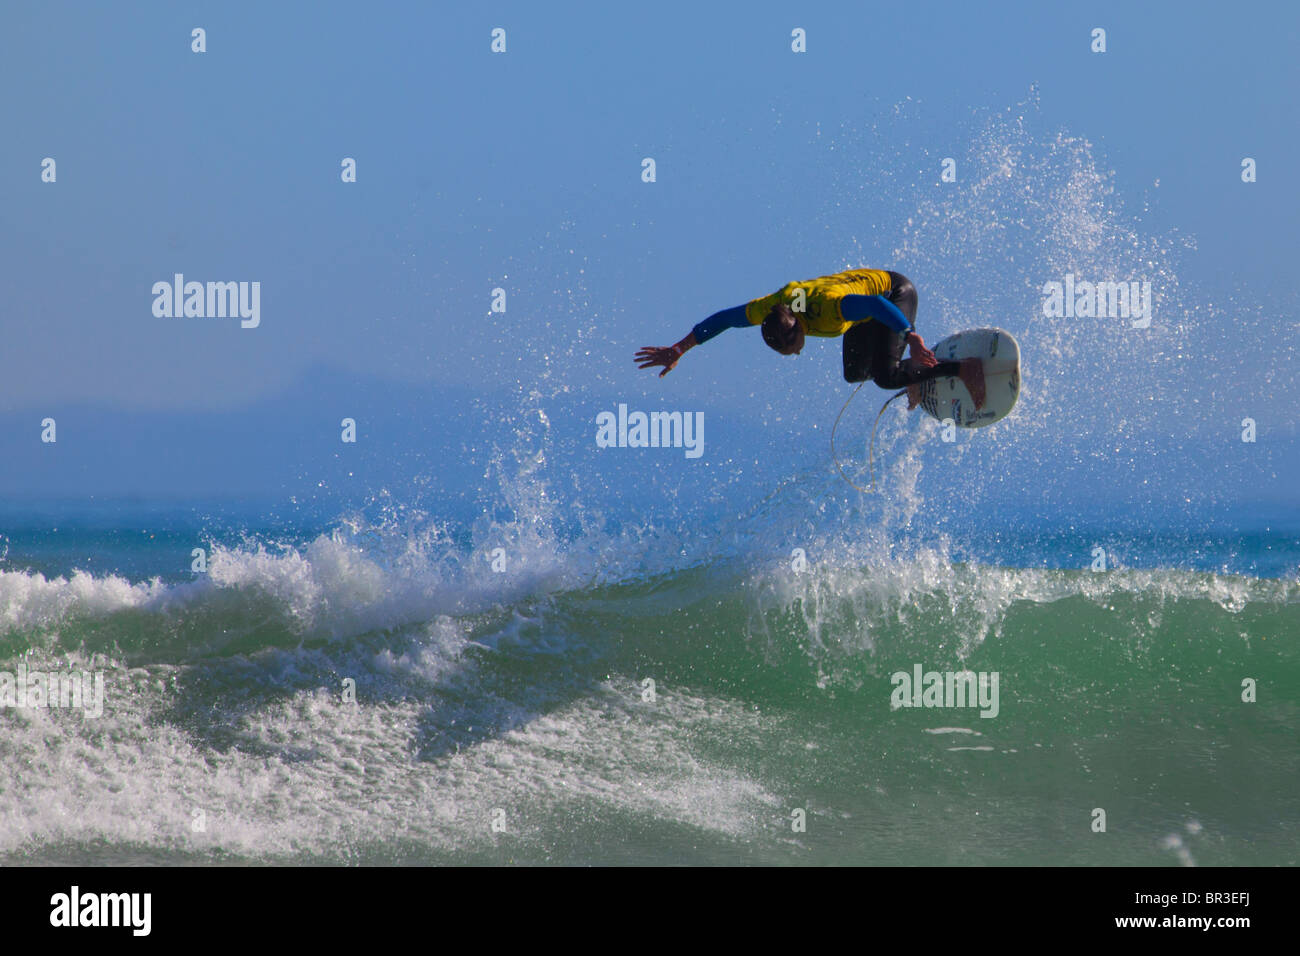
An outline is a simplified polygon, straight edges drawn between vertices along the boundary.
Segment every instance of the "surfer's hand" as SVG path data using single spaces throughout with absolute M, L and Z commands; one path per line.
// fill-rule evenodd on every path
M 682 355 L 688 350 L 698 345 L 693 331 L 675 345 L 668 347 L 644 347 L 637 352 L 634 360 L 638 363 L 638 368 L 650 368 L 662 366 L 661 378 L 674 368 Z
M 667 347 L 644 347 L 637 352 L 634 361 L 638 362 L 638 367 L 643 369 L 663 366 L 663 371 L 659 373 L 661 378 L 675 367 L 684 350 L 679 345 Z
M 934 367 L 939 363 L 933 352 L 926 347 L 924 341 L 914 330 L 906 335 L 905 340 L 911 349 L 910 356 L 913 362 L 920 367 Z

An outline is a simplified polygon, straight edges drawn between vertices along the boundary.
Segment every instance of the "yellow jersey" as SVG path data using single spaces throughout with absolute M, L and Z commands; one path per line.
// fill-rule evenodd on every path
M 789 283 L 772 294 L 752 300 L 745 307 L 745 315 L 751 325 L 759 325 L 775 305 L 785 302 L 799 316 L 805 320 L 806 333 L 813 336 L 834 337 L 844 334 L 854 323 L 844 320 L 841 309 L 842 298 L 847 295 L 887 295 L 893 289 L 889 271 L 870 269 L 854 269 L 813 279 Z

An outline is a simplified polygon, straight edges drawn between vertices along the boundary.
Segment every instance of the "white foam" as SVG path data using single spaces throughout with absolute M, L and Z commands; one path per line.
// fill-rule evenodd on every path
M 554 830 L 541 825 L 545 819 L 567 818 L 568 836 L 580 844 L 584 822 L 612 812 L 665 819 L 719 834 L 750 835 L 770 821 L 778 802 L 755 780 L 696 752 L 699 736 L 716 731 L 748 735 L 760 732 L 763 719 L 739 704 L 680 693 L 661 694 L 654 704 L 642 703 L 638 686 L 622 679 L 603 683 L 583 696 L 470 746 L 425 759 L 411 745 L 429 708 L 419 701 L 395 700 L 347 705 L 323 688 L 268 700 L 239 719 L 240 747 L 217 749 L 158 716 L 167 709 L 174 668 L 163 667 L 150 676 L 112 672 L 104 717 L 95 722 L 52 711 L 17 711 L 0 748 L 0 854 L 22 851 L 39 860 L 41 846 L 101 841 L 160 850 L 217 850 L 257 858 L 345 854 L 356 844 L 409 840 L 433 850 L 482 849 L 515 839 L 534 846 Z M 504 810 L 505 834 L 491 831 L 495 811 Z M 197 810 L 205 815 L 205 832 L 191 828 Z
M 100 617 L 125 608 L 144 606 L 166 592 L 166 588 L 156 581 L 133 584 L 118 575 L 95 577 L 79 570 L 66 577 L 47 578 L 41 573 L 17 571 L 0 571 L 0 633 L 55 628 L 68 619 L 83 617 Z

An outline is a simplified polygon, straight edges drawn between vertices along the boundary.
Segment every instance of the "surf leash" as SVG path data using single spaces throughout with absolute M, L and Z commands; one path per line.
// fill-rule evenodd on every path
M 871 490 L 863 489 L 851 480 L 844 471 L 838 459 L 835 449 L 835 435 L 840 419 L 850 403 L 866 382 L 861 382 L 845 402 L 836 418 L 831 435 L 831 453 L 841 477 L 849 484 L 861 493 L 871 493 L 875 491 L 874 468 L 874 444 L 877 425 L 886 408 L 896 399 L 906 393 L 906 388 L 899 391 L 889 398 L 882 406 L 873 423 L 869 448 L 869 464 L 871 479 Z

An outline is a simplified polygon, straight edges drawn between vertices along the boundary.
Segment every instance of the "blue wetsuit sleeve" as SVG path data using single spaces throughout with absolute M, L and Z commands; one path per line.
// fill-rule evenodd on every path
M 728 328 L 742 328 L 747 327 L 751 324 L 746 315 L 746 307 L 742 305 L 717 312 L 697 324 L 692 330 L 696 340 L 697 344 L 702 344 Z
M 841 299 L 841 313 L 844 320 L 854 322 L 870 319 L 878 321 L 899 333 L 906 333 L 912 330 L 912 325 L 894 303 L 879 295 L 864 295 L 848 294 Z

